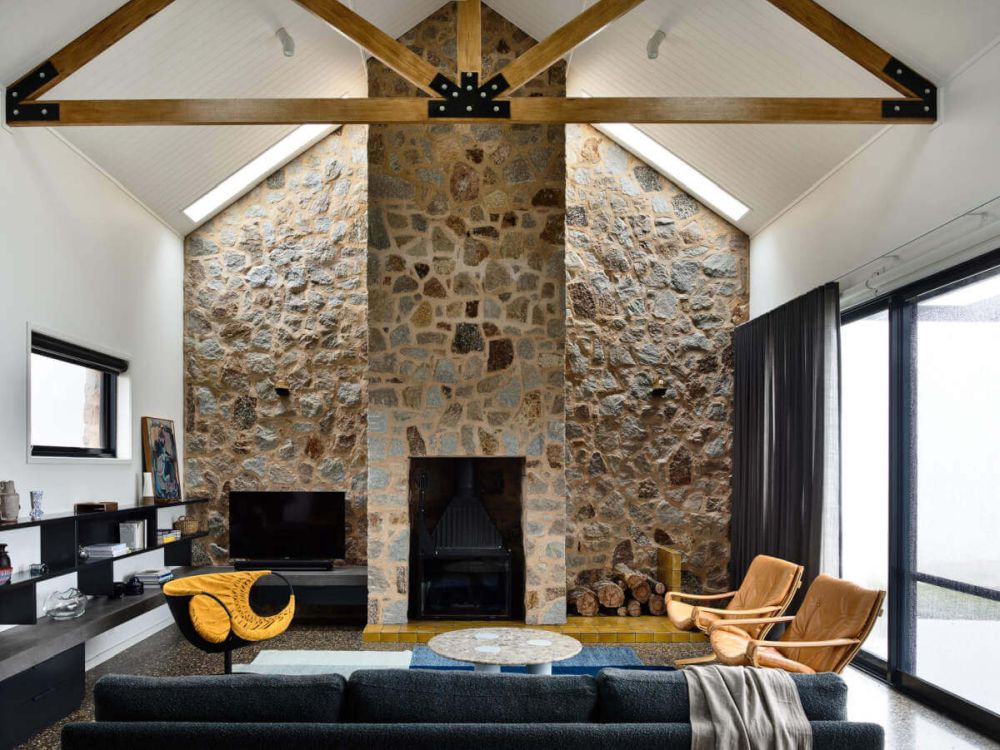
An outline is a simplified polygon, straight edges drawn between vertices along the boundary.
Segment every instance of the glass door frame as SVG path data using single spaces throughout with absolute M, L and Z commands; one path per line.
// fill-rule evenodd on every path
M 885 310 L 889 313 L 889 479 L 888 483 L 889 559 L 887 605 L 888 629 L 888 659 L 884 660 L 864 651 L 860 651 L 854 662 L 856 666 L 930 707 L 995 739 L 1000 741 L 1000 715 L 926 681 L 916 676 L 916 583 L 921 582 L 964 593 L 989 593 L 993 590 L 971 591 L 969 585 L 920 573 L 917 569 L 916 502 L 913 493 L 916 476 L 914 416 L 916 404 L 916 387 L 914 375 L 916 304 L 930 293 L 939 293 L 1000 267 L 999 249 L 843 311 L 841 319 L 843 325 Z

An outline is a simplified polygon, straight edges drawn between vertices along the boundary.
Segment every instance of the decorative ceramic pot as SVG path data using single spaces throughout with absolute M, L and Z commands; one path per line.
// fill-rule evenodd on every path
M 14 481 L 0 481 L 0 522 L 11 523 L 16 522 L 20 511 L 19 496 L 16 491 Z
M 12 567 L 11 560 L 7 551 L 7 545 L 0 543 L 0 585 L 4 585 L 9 584 L 12 574 Z
M 72 588 L 58 592 L 54 592 L 46 598 L 43 609 L 45 614 L 58 621 L 78 618 L 86 612 L 87 597 L 77 589 Z

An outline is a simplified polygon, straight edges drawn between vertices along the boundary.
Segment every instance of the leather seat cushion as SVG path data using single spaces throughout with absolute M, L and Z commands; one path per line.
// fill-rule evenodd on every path
M 678 600 L 671 600 L 667 605 L 667 615 L 672 625 L 681 630 L 689 630 L 693 629 L 695 625 L 693 617 L 694 606 Z
M 820 574 L 812 583 L 794 620 L 779 640 L 792 642 L 829 640 L 843 638 L 856 639 L 866 635 L 878 613 L 882 592 L 863 588 L 851 582 Z M 785 649 L 781 652 L 784 658 L 805 665 L 816 672 L 836 671 L 853 646 L 828 648 Z
M 695 620 L 696 626 L 702 631 L 707 633 L 712 624 L 722 619 L 722 616 L 714 613 L 700 611 Z
M 815 671 L 809 667 L 799 662 L 784 656 L 781 651 L 772 647 L 764 646 L 759 646 L 756 651 L 757 663 L 761 667 L 779 668 L 789 672 L 803 674 L 815 674 Z
M 752 639 L 746 631 L 736 626 L 722 626 L 714 630 L 710 636 L 711 645 L 719 663 L 730 666 L 745 666 L 749 664 L 746 654 L 747 646 Z

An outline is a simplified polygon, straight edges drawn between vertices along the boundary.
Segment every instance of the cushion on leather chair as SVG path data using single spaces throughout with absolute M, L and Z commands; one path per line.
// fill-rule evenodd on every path
M 727 608 L 734 610 L 749 610 L 772 606 L 781 606 L 788 601 L 799 579 L 801 566 L 781 559 L 765 555 L 757 555 L 752 561 L 740 586 Z M 755 637 L 761 632 L 763 626 L 751 626 L 744 628 Z
M 267 640 L 283 633 L 291 623 L 295 610 L 295 599 L 292 595 L 287 606 L 280 612 L 271 616 L 263 616 L 256 613 L 250 605 L 250 591 L 257 580 L 270 575 L 270 571 L 247 571 L 243 572 L 206 574 L 175 579 L 163 585 L 164 596 L 192 596 L 188 608 L 192 623 L 199 636 L 211 643 L 223 643 L 231 633 L 248 642 Z M 229 612 L 229 616 L 219 603 L 212 596 L 219 598 Z
M 694 606 L 685 602 L 680 600 L 673 599 L 666 604 L 667 615 L 672 625 L 681 630 L 692 630 L 695 624 L 693 618 Z
M 752 639 L 745 629 L 735 626 L 718 626 L 710 633 L 710 643 L 719 663 L 729 666 L 746 666 L 750 664 L 747 654 L 747 647 Z
M 789 642 L 830 640 L 843 638 L 861 639 L 866 636 L 879 614 L 883 592 L 863 588 L 851 582 L 821 574 L 812 582 L 794 619 L 779 640 Z M 779 650 L 782 658 L 798 663 L 816 672 L 836 671 L 843 661 L 855 647 L 851 646 Z M 765 658 L 773 660 L 774 656 L 768 653 Z

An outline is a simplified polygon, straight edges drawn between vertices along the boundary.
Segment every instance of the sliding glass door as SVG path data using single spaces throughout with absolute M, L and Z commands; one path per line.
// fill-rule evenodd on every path
M 841 575 L 862 585 L 888 589 L 888 609 L 861 652 L 860 665 L 875 671 L 910 693 L 995 736 L 1000 734 L 1000 625 L 1000 255 L 1000 250 L 963 266 L 895 292 L 845 314 L 842 329 L 842 494 L 840 536 Z
M 1000 273 L 993 272 L 906 301 L 906 313 L 912 317 L 911 378 L 913 480 L 909 499 L 915 534 L 907 592 L 912 601 L 905 627 L 909 636 L 908 660 L 915 676 L 1000 715 L 1000 650 L 982 645 L 1000 643 Z

